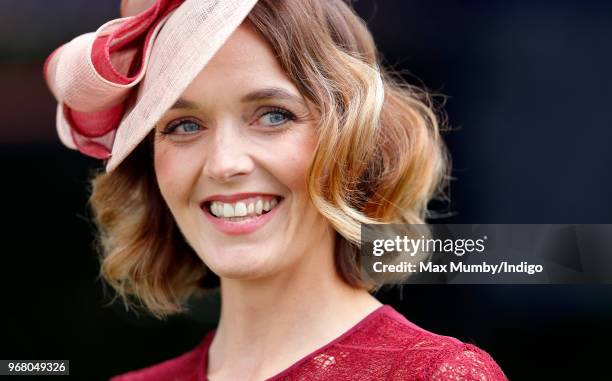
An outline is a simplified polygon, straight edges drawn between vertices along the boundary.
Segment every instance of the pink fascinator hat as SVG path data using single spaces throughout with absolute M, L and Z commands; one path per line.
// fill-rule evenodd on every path
M 258 0 L 123 0 L 121 4 L 121 18 L 107 22 L 95 32 L 83 34 L 56 49 L 47 59 L 43 69 L 46 82 L 57 101 L 56 127 L 60 139 L 65 146 L 95 158 L 106 160 L 106 170 L 110 172 L 119 165 L 146 136 L 233 32 L 241 24 Z

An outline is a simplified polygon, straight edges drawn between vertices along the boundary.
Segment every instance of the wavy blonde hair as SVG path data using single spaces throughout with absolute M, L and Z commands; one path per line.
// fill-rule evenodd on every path
M 304 96 L 316 106 L 321 116 L 318 126 L 318 144 L 308 175 L 308 190 L 314 204 L 337 232 L 335 259 L 337 271 L 349 285 L 373 290 L 380 285 L 365 280 L 361 273 L 358 254 L 361 223 L 424 224 L 428 202 L 445 187 L 448 168 L 448 158 L 440 133 L 440 123 L 428 94 L 402 81 L 400 77 L 382 69 L 373 39 L 365 24 L 343 0 L 259 0 L 247 18 L 273 49 L 283 69 Z M 128 305 L 141 304 L 158 317 L 184 311 L 184 303 L 193 293 L 216 285 L 214 276 L 183 238 L 159 191 L 153 167 L 151 134 L 113 172 L 96 174 L 92 180 L 91 206 L 97 227 L 102 276 Z

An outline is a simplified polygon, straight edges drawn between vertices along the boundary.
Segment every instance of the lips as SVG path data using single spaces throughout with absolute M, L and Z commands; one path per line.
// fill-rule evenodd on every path
M 208 220 L 221 232 L 230 235 L 248 234 L 260 228 L 273 218 L 279 208 L 283 203 L 283 197 L 277 195 L 249 193 L 251 194 L 243 194 L 227 196 L 212 196 L 201 203 L 201 207 Z
M 215 200 L 204 203 L 203 207 L 207 209 L 212 215 L 218 218 L 251 217 L 261 215 L 266 213 L 273 209 L 282 199 L 278 196 L 256 196 L 241 199 L 235 202 L 224 202 Z

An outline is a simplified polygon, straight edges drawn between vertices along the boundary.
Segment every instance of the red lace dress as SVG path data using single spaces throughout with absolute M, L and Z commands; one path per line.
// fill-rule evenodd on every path
M 370 314 L 341 336 L 303 358 L 267 381 L 321 380 L 344 381 L 388 380 L 441 381 L 451 380 L 480 381 L 508 381 L 500 368 L 486 352 L 471 344 L 463 343 L 455 338 L 433 334 L 413 324 L 388 305 L 383 305 Z M 114 377 L 110 381 L 208 381 L 206 374 L 208 349 L 214 335 L 214 331 L 210 331 L 196 348 L 180 356 L 153 366 Z

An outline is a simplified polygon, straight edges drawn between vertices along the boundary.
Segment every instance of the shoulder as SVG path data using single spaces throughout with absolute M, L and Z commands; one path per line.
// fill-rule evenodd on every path
M 206 352 L 207 342 L 210 337 L 210 333 L 203 338 L 199 345 L 191 350 L 176 357 L 141 369 L 135 370 L 112 377 L 109 381 L 177 381 L 189 381 L 201 379 L 202 375 Z
M 499 366 L 488 353 L 472 344 L 457 342 L 442 338 L 438 338 L 430 340 L 424 339 L 418 347 L 407 348 L 397 359 L 391 379 L 399 381 L 405 380 L 442 381 L 460 380 L 469 381 L 507 381 L 507 378 Z
M 431 369 L 431 379 L 441 381 L 462 379 L 467 381 L 471 380 L 478 381 L 507 381 L 507 377 L 496 362 L 488 353 L 474 345 L 465 343 L 461 344 L 441 356 Z
M 489 354 L 475 345 L 462 342 L 455 338 L 436 334 L 423 329 L 409 321 L 388 305 L 374 329 L 378 337 L 385 338 L 387 348 L 391 347 L 396 349 L 393 353 L 392 365 L 390 364 L 390 380 L 419 380 L 428 381 L 432 380 L 441 381 L 449 380 L 482 381 L 508 381 L 501 369 Z

